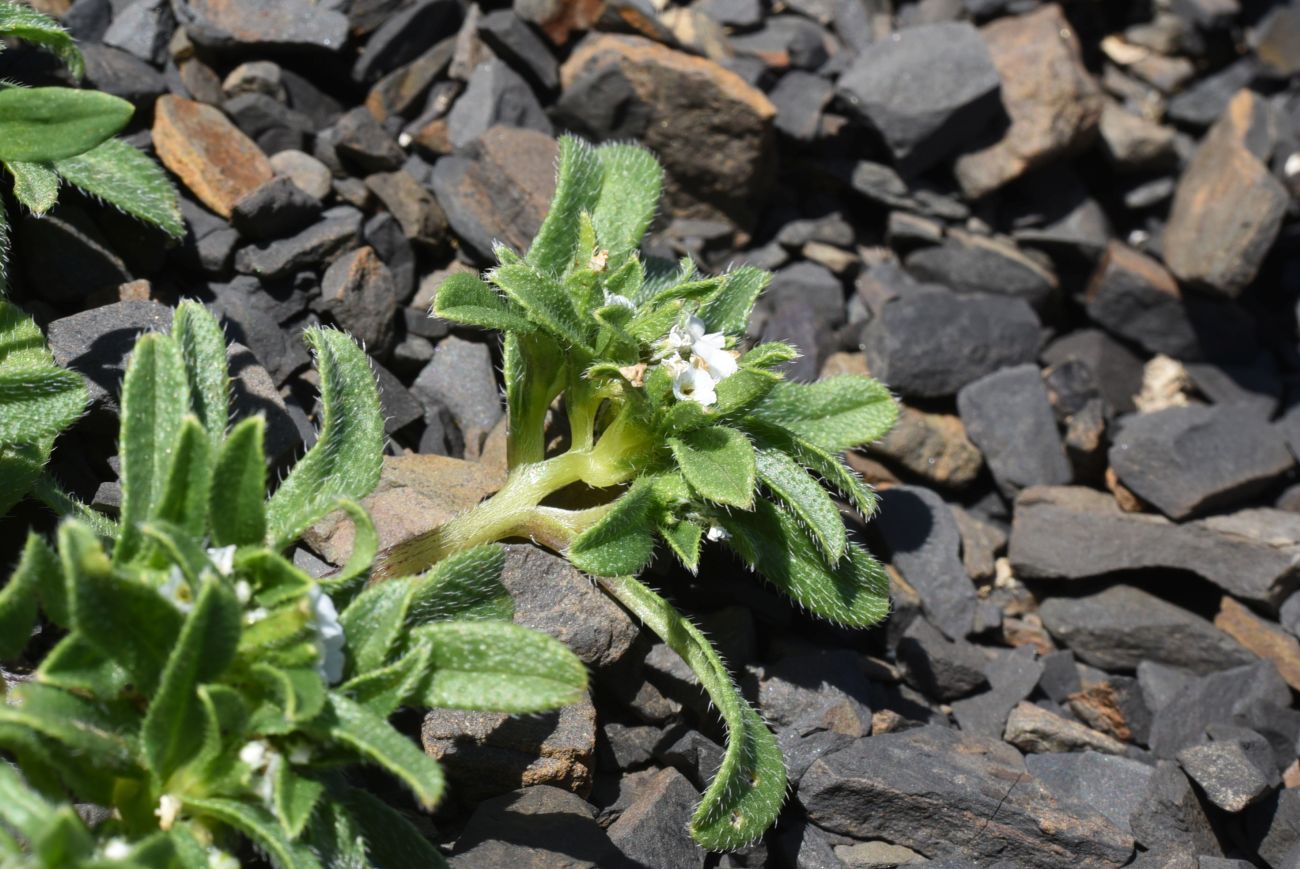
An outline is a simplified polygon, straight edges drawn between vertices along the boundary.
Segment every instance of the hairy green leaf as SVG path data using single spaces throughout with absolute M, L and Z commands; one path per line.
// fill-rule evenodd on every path
M 189 408 L 189 387 L 180 350 L 171 336 L 149 332 L 138 339 L 129 361 L 122 388 L 119 446 L 121 454 L 121 532 L 114 551 L 115 560 L 128 561 L 138 553 L 141 543 L 140 526 L 155 514 L 156 507 L 163 497 L 166 481 L 184 417 Z
M 654 540 L 651 516 L 654 507 L 653 480 L 642 476 L 614 504 L 601 520 L 574 538 L 566 554 L 570 561 L 582 571 L 599 576 L 612 576 L 637 573 L 647 565 L 653 556 Z
M 545 273 L 556 276 L 562 275 L 573 265 L 578 253 L 581 213 L 592 211 L 599 195 L 602 181 L 602 166 L 591 147 L 574 136 L 562 136 L 559 143 L 559 161 L 556 190 L 545 218 L 528 251 L 527 262 Z
M 57 21 L 25 4 L 16 2 L 0 3 L 0 34 L 43 46 L 55 54 L 68 68 L 75 80 L 84 76 L 84 61 L 71 36 Z
M 36 620 L 40 578 L 39 571 L 45 545 L 35 533 L 30 531 L 17 567 L 6 585 L 0 589 L 0 660 L 10 660 L 22 651 L 29 639 Z
M 331 802 L 346 813 L 356 828 L 360 830 L 366 845 L 367 856 L 374 866 L 386 867 L 424 867 L 428 869 L 444 869 L 447 865 L 441 854 L 409 820 L 383 800 L 360 788 L 332 788 Z
M 144 718 L 142 733 L 142 748 L 150 770 L 160 783 L 166 783 L 173 773 L 200 750 L 203 737 L 204 710 L 196 692 L 198 684 L 214 679 L 226 669 L 234 658 L 240 634 L 241 611 L 234 595 L 221 580 L 209 579 L 202 584 L 193 608 L 186 619 L 175 647 L 162 674 L 158 690 Z
M 15 724 L 61 744 L 63 751 L 78 756 L 93 757 L 98 771 L 131 774 L 136 773 L 136 733 L 138 718 L 136 712 L 125 703 L 82 697 L 55 687 L 28 682 L 12 690 L 12 702 L 0 705 L 0 724 Z
M 280 869 L 318 869 L 321 864 L 306 847 L 293 843 L 285 834 L 276 820 L 266 809 L 233 799 L 211 797 L 202 799 L 186 796 L 183 800 L 184 809 L 191 814 L 209 817 L 240 831 L 246 835 L 272 858 Z
M 14 179 L 13 193 L 18 201 L 36 215 L 42 215 L 56 204 L 59 184 L 59 176 L 45 164 L 19 161 L 11 161 L 4 164 Z
M 321 783 L 298 772 L 288 762 L 281 762 L 276 767 L 273 783 L 273 804 L 276 816 L 289 839 L 296 839 L 308 822 L 320 801 L 325 789 Z
M 265 503 L 267 478 L 263 445 L 265 422 L 262 416 L 254 416 L 243 420 L 235 426 L 221 445 L 215 466 L 214 477 L 218 482 L 211 490 L 210 520 L 213 542 L 216 546 L 257 544 L 266 538 L 266 516 Z
M 229 421 L 229 403 L 230 383 L 225 336 L 217 319 L 199 303 L 192 300 L 183 300 L 177 307 L 173 318 L 172 335 L 180 349 L 190 387 L 191 408 L 211 438 L 214 453 L 220 449 Z
M 97 648 L 87 643 L 81 635 L 74 633 L 66 636 L 44 656 L 37 671 L 37 680 L 43 684 L 71 691 L 87 692 L 101 696 L 115 696 L 125 689 L 131 681 L 125 671 L 113 660 L 105 657 Z
M 126 100 L 97 91 L 57 87 L 17 88 L 0 89 L 0 161 L 47 162 L 73 156 L 89 150 L 115 134 L 129 121 L 134 109 Z
M 0 371 L 0 444 L 33 443 L 56 434 L 70 425 L 81 414 L 86 402 L 86 391 L 80 376 L 70 371 L 52 367 L 18 368 L 6 365 Z
M 692 837 L 704 847 L 716 850 L 731 850 L 753 842 L 773 824 L 786 797 L 786 774 L 779 744 L 756 711 L 741 696 L 723 663 L 701 631 L 652 590 L 632 577 L 600 578 L 600 585 L 664 640 L 692 668 L 729 729 L 723 761 L 693 815 L 690 826 Z
M 757 467 L 759 478 L 786 506 L 791 514 L 797 517 L 820 547 L 829 562 L 838 561 L 844 553 L 847 542 L 843 521 L 838 510 L 825 491 L 805 470 L 780 450 L 762 449 L 757 452 Z
M 753 512 L 727 514 L 717 520 L 732 534 L 728 544 L 752 567 L 811 613 L 834 623 L 854 627 L 867 627 L 885 618 L 889 610 L 888 580 L 883 568 L 870 554 L 850 544 L 845 556 L 833 565 L 828 564 L 793 518 L 771 502 L 759 500 Z
M 748 509 L 753 505 L 756 480 L 755 453 L 753 445 L 740 431 L 722 426 L 695 429 L 670 439 L 668 443 L 682 473 L 693 488 L 704 498 L 719 504 Z
M 420 694 L 420 701 L 429 707 L 521 713 L 542 711 L 574 703 L 586 691 L 587 675 L 583 663 L 561 643 L 541 633 L 506 622 L 444 622 L 425 625 L 417 630 L 418 641 L 430 644 L 433 672 Z
M 488 273 L 489 280 L 503 291 L 510 300 L 524 310 L 530 319 L 566 344 L 585 347 L 588 341 L 587 331 L 565 286 L 555 277 L 525 264 L 499 266 Z
M 444 787 L 443 773 L 438 764 L 407 738 L 392 728 L 387 722 L 351 700 L 332 693 L 327 704 L 333 715 L 328 730 L 333 738 L 379 766 L 406 784 L 425 808 L 430 808 L 438 802 Z
M 701 545 L 704 529 L 694 522 L 686 520 L 663 520 L 659 526 L 660 535 L 685 568 L 693 574 L 697 572 Z
M 536 327 L 530 320 L 511 309 L 510 305 L 474 274 L 458 273 L 450 276 L 438 286 L 433 305 L 433 314 L 454 322 L 490 329 L 525 333 L 534 331 Z
M 819 448 L 834 453 L 874 441 L 884 436 L 898 419 L 897 403 L 883 385 L 865 376 L 845 375 L 809 384 L 787 382 L 779 383 L 753 412 L 757 417 L 783 426 Z
M 213 459 L 211 442 L 206 431 L 195 416 L 187 415 L 183 420 L 158 504 L 151 518 L 174 524 L 190 535 L 201 538 L 206 529 L 208 513 L 208 501 L 213 481 Z
M 723 275 L 720 287 L 715 295 L 701 307 L 698 315 L 705 323 L 709 332 L 719 331 L 729 334 L 743 333 L 756 300 L 771 280 L 770 273 L 751 266 L 741 266 Z
M 609 267 L 617 268 L 639 248 L 643 237 L 653 219 L 662 191 L 663 170 L 651 152 L 639 145 L 617 143 L 603 145 L 594 150 L 595 156 L 603 171 L 599 194 L 591 211 L 593 223 L 600 246 L 608 251 Z
M 315 354 L 321 381 L 322 425 L 318 441 L 296 465 L 271 498 L 267 513 L 269 538 L 278 549 L 297 539 L 308 526 L 330 511 L 338 498 L 363 499 L 378 483 L 382 462 L 384 430 L 377 388 L 366 355 L 346 334 L 328 329 L 310 329 L 303 335 Z
M 183 238 L 186 230 L 175 188 L 161 167 L 148 156 L 128 143 L 118 139 L 108 139 L 88 151 L 54 159 L 54 169 L 69 184 L 139 220 L 157 227 L 173 238 Z

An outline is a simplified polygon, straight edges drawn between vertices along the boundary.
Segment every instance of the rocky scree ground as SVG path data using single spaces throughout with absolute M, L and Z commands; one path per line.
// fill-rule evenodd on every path
M 738 854 L 706 855 L 687 839 L 686 818 L 720 755 L 718 726 L 684 666 L 556 556 L 514 544 L 506 574 L 523 622 L 565 639 L 594 670 L 592 701 L 531 719 L 438 711 L 407 726 L 449 769 L 452 798 L 426 825 L 458 866 L 845 867 L 1300 867 L 1300 592 L 1300 484 L 1300 359 L 1296 325 L 1300 275 L 1300 4 L 1251 0 L 1049 3 L 1032 0 L 515 0 L 513 5 L 434 0 L 38 0 L 82 41 L 90 83 L 138 106 L 130 137 L 175 173 L 189 233 L 182 244 L 68 193 L 48 217 L 16 220 L 11 268 L 17 299 L 45 325 L 56 357 L 90 379 L 94 409 L 57 451 L 56 475 L 106 511 L 117 503 L 111 431 L 124 357 L 138 331 L 165 325 L 176 299 L 196 296 L 220 312 L 229 334 L 242 409 L 267 414 L 270 450 L 283 461 L 313 439 L 312 373 L 299 334 L 315 322 L 335 323 L 365 341 L 382 386 L 392 453 L 370 506 L 387 544 L 431 527 L 495 490 L 504 477 L 504 428 L 494 341 L 425 317 L 434 289 L 448 273 L 482 267 L 495 241 L 526 247 L 552 192 L 557 133 L 570 129 L 595 140 L 634 139 L 655 149 L 669 173 L 665 204 L 647 252 L 719 268 L 746 261 L 776 272 L 749 332 L 804 348 L 789 377 L 864 370 L 892 385 L 907 406 L 896 430 L 853 462 L 883 493 L 880 519 L 862 531 L 891 565 L 895 612 L 882 627 L 854 634 L 808 620 L 719 556 L 693 577 L 665 571 L 653 577 L 710 632 L 782 738 L 794 793 L 779 826 Z M 351 526 L 330 521 L 314 528 L 298 561 L 322 572 L 348 553 Z M 44 84 L 60 76 L 49 56 L 17 47 L 0 57 L 4 76 Z M 7 563 L 29 515 L 0 527 Z

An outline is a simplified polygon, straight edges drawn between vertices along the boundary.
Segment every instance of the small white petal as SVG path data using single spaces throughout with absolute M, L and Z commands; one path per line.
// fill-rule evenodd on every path
M 252 590 L 251 586 L 246 580 L 240 579 L 234 584 L 234 589 L 237 599 L 241 605 L 245 605 L 251 600 L 252 594 Z
M 236 545 L 231 545 L 224 547 L 207 549 L 207 555 L 222 576 L 229 576 L 233 570 L 233 561 L 236 549 Z
M 320 659 L 316 667 L 328 684 L 335 684 L 342 679 L 345 661 L 344 650 L 346 639 L 332 599 L 317 586 L 313 586 L 309 593 L 315 630 L 317 636 L 316 643 Z
M 695 354 L 706 366 L 710 375 L 717 381 L 724 379 L 738 370 L 738 365 L 734 356 L 728 350 L 704 344 L 703 342 L 697 342 L 695 346 Z
M 709 541 L 719 541 L 731 539 L 731 534 L 724 528 L 718 525 L 711 525 L 706 532 L 706 536 Z
M 716 394 L 714 381 L 707 371 L 697 368 L 685 367 L 674 377 L 673 388 L 674 396 L 679 400 L 689 400 L 694 401 L 706 407 L 713 405 L 716 401 Z
M 158 808 L 154 812 L 155 816 L 159 818 L 159 827 L 165 831 L 170 830 L 179 816 L 182 806 L 180 799 L 170 794 L 163 794 L 160 799 Z
M 622 295 L 605 291 L 604 294 L 604 301 L 605 305 L 614 305 L 635 311 L 637 306 L 628 298 Z
M 194 603 L 193 594 L 188 582 L 178 567 L 173 566 L 170 570 L 166 581 L 158 589 L 160 593 L 180 611 L 187 613 L 193 608 Z
M 254 769 L 261 769 L 267 762 L 267 757 L 269 750 L 268 744 L 260 740 L 255 740 L 247 743 L 240 749 L 239 757 L 242 762 Z
M 130 854 L 131 850 L 131 846 L 125 839 L 118 837 L 114 837 L 107 842 L 103 849 L 103 855 L 105 859 L 112 861 L 118 861 L 125 860 Z

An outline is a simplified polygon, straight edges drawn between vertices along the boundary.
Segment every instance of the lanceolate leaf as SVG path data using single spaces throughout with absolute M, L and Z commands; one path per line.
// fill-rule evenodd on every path
M 506 622 L 445 622 L 425 625 L 417 630 L 418 640 L 430 644 L 433 673 L 419 696 L 428 707 L 524 713 L 556 708 L 576 701 L 586 690 L 586 671 L 581 661 L 563 645 L 546 635 Z
M 162 168 L 144 153 L 122 140 L 108 139 L 90 150 L 54 160 L 54 168 L 62 178 L 72 185 L 136 218 L 153 225 L 175 238 L 184 238 L 185 227 L 175 189 Z
M 345 334 L 326 329 L 307 330 L 304 337 L 315 353 L 321 381 L 322 425 L 319 438 L 275 492 L 268 506 L 268 536 L 277 549 L 296 539 L 310 525 L 331 509 L 338 498 L 362 499 L 372 491 L 379 480 L 384 442 L 383 422 L 375 380 L 364 352 Z
M 308 849 L 289 840 L 277 822 L 266 809 L 243 802 L 222 798 L 209 798 L 203 799 L 187 797 L 183 801 L 185 810 L 196 815 L 211 817 L 244 833 L 274 860 L 279 869 L 317 869 L 321 865 Z
M 844 557 L 831 567 L 793 518 L 770 502 L 759 500 L 751 513 L 732 513 L 718 518 L 731 535 L 729 545 L 767 579 L 812 613 L 834 623 L 855 627 L 867 627 L 884 619 L 889 609 L 888 580 L 883 568 L 870 554 L 855 546 L 849 546 Z
M 54 435 L 70 425 L 81 414 L 86 402 L 86 392 L 80 376 L 72 372 L 54 367 L 19 367 L 7 365 L 0 367 L 0 444 L 29 444 Z
M 781 451 L 773 449 L 760 449 L 757 454 L 757 468 L 760 480 L 783 502 L 791 513 L 797 517 L 820 547 L 830 562 L 838 561 L 846 548 L 846 535 L 843 522 L 837 508 L 823 489 L 806 471 Z
M 331 736 L 396 777 L 408 786 L 424 807 L 431 808 L 440 798 L 444 785 L 443 773 L 438 764 L 407 738 L 389 726 L 385 720 L 373 714 L 358 704 L 337 694 L 330 694 L 328 704 L 334 718 L 329 727 Z
M 569 269 L 577 256 L 581 213 L 592 210 L 600 191 L 602 176 L 602 167 L 589 145 L 572 136 L 563 136 L 559 144 L 560 151 L 556 190 L 547 214 L 528 251 L 527 260 L 531 265 L 548 274 L 559 276 Z
M 601 520 L 574 539 L 567 553 L 569 560 L 582 571 L 599 576 L 612 576 L 637 573 L 647 565 L 653 556 L 654 543 L 652 513 L 654 505 L 652 480 L 643 476 L 621 497 Z
M 747 509 L 753 504 L 756 480 L 755 453 L 753 446 L 745 436 L 737 430 L 721 426 L 714 426 L 694 430 L 669 439 L 669 445 L 682 473 L 693 488 L 703 497 L 716 503 Z
M 44 164 L 18 161 L 12 161 L 5 164 L 14 180 L 13 192 L 16 199 L 33 213 L 39 215 L 43 214 L 51 208 L 57 200 L 59 176 Z
M 35 624 L 39 589 L 39 562 L 45 545 L 35 533 L 30 532 L 17 568 L 0 591 L 0 661 L 12 659 L 25 647 Z
M 71 36 L 61 25 L 51 18 L 22 3 L 8 2 L 0 4 L 0 34 L 44 46 L 64 62 L 75 79 L 80 79 L 84 74 L 84 64 L 81 54 L 77 49 Z
M 173 318 L 172 335 L 180 349 L 190 387 L 190 398 L 193 411 L 211 438 L 214 451 L 220 448 L 229 420 L 229 396 L 230 386 L 224 333 L 215 317 L 196 301 L 184 300 L 178 305 Z
M 321 783 L 296 771 L 291 764 L 282 762 L 275 772 L 273 787 L 273 802 L 276 815 L 285 833 L 292 839 L 297 838 L 309 820 L 325 790 Z
M 588 339 L 586 325 L 579 316 L 564 284 L 556 277 L 524 264 L 501 266 L 489 273 L 489 279 L 501 289 L 511 301 L 527 312 L 529 317 L 557 338 L 570 345 L 585 346 Z
M 331 802 L 345 812 L 362 834 L 367 846 L 367 855 L 374 864 L 383 867 L 424 867 L 428 869 L 443 869 L 447 864 L 439 851 L 401 814 L 382 800 L 361 788 L 332 788 Z
M 476 276 L 464 273 L 450 275 L 437 289 L 432 313 L 447 320 L 488 329 L 526 333 L 536 330 L 536 326 L 524 316 L 512 310 L 509 304 Z
M 710 332 L 721 331 L 730 334 L 743 333 L 747 325 L 750 313 L 759 295 L 771 280 L 771 273 L 749 266 L 743 266 L 725 274 L 717 294 L 702 307 L 699 314 Z
M 692 835 L 703 847 L 716 850 L 728 850 L 744 846 L 761 836 L 777 817 L 786 796 L 786 775 L 779 745 L 756 711 L 743 699 L 715 650 L 704 635 L 660 596 L 632 577 L 600 578 L 601 586 L 662 638 L 693 670 L 729 729 L 723 761 L 693 815 L 690 827 Z
M 189 388 L 180 351 L 173 338 L 150 332 L 139 339 L 131 356 L 123 384 L 121 404 L 121 431 L 120 435 L 122 504 L 121 511 L 122 532 L 117 541 L 114 555 L 117 560 L 130 560 L 140 547 L 140 525 L 152 516 L 161 498 L 184 416 L 189 407 Z
M 152 518 L 175 524 L 194 537 L 203 537 L 207 518 L 209 493 L 212 487 L 213 464 L 212 447 L 206 431 L 193 415 L 188 415 L 183 421 L 159 502 Z
M 640 247 L 641 240 L 653 219 L 661 195 L 663 170 L 651 152 L 637 145 L 617 143 L 599 146 L 595 151 L 595 156 L 603 170 L 599 195 L 592 210 L 592 220 L 599 245 L 608 251 L 608 267 L 617 268 Z
M 88 151 L 118 132 L 130 119 L 134 109 L 128 101 L 97 91 L 56 87 L 24 88 L 10 87 L 0 91 L 0 161 L 46 162 L 65 158 Z
M 251 545 L 261 542 L 266 536 L 265 502 L 267 481 L 263 443 L 265 423 L 261 416 L 244 419 L 235 426 L 222 445 L 216 461 L 214 477 L 218 484 L 212 488 L 210 514 L 213 542 L 217 545 Z
M 757 417 L 782 425 L 800 437 L 824 450 L 834 453 L 874 441 L 885 435 L 897 420 L 898 408 L 893 398 L 885 387 L 876 381 L 862 376 L 846 375 L 808 384 L 785 382 L 776 385 L 754 412 Z

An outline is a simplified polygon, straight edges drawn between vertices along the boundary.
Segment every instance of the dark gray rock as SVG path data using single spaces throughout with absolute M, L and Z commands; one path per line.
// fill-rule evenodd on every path
M 1026 364 L 997 371 L 963 387 L 957 396 L 957 406 L 968 436 L 980 449 L 1002 493 L 1010 499 L 1027 486 L 1069 483 L 1072 471 L 1060 439 L 1052 409 L 1037 365 Z
M 1269 487 L 1295 464 L 1279 431 L 1265 420 L 1242 414 L 1231 407 L 1187 406 L 1127 417 L 1122 424 L 1109 453 L 1111 466 L 1124 486 L 1177 521 L 1202 511 L 1229 506 Z
M 211 276 L 219 276 L 228 273 L 236 248 L 240 241 L 240 235 L 223 220 L 182 195 L 180 199 L 180 208 L 188 230 L 180 252 L 180 258 L 189 266 Z
M 960 534 L 950 508 L 938 495 L 927 489 L 910 486 L 896 486 L 880 493 L 881 511 L 874 525 L 882 536 L 892 563 L 906 582 L 915 589 L 931 622 L 953 640 L 963 639 L 971 631 L 977 599 L 974 587 L 966 573 L 960 558 Z
M 85 85 L 129 101 L 139 109 L 149 106 L 162 94 L 168 90 L 165 78 L 145 62 L 127 52 L 104 45 L 88 43 L 79 46 L 85 61 Z
M 168 0 L 136 0 L 115 15 L 112 22 L 102 37 L 103 44 L 125 51 L 145 62 L 160 67 L 167 58 L 167 47 L 175 29 L 176 23 Z
M 400 225 L 406 238 L 436 256 L 444 255 L 449 245 L 449 228 L 446 214 L 430 192 L 414 177 L 407 171 L 372 174 L 365 179 L 366 186 L 379 199 Z
M 342 50 L 347 40 L 348 20 L 343 14 L 304 0 L 173 0 L 173 9 L 188 35 L 195 43 L 217 49 L 237 49 L 253 45 L 261 49 L 316 49 L 336 52 Z
M 400 224 L 391 214 L 381 213 L 373 216 L 366 223 L 363 230 L 363 241 L 374 249 L 392 276 L 394 290 L 399 302 L 409 302 L 416 289 L 415 274 L 415 255 L 410 243 L 403 233 Z M 424 341 L 423 336 L 407 335 Z M 430 344 L 429 355 L 424 361 L 431 357 L 432 349 Z
M 845 749 L 815 761 L 799 782 L 798 795 L 811 821 L 824 829 L 858 838 L 882 838 L 934 857 L 966 857 L 986 866 L 1003 859 L 1018 867 L 1119 866 L 1132 854 L 1132 840 L 1100 813 L 1082 801 L 1054 793 L 1028 771 L 1020 753 L 999 741 L 932 726 L 859 740 Z M 971 818 L 983 819 L 973 830 L 969 823 Z
M 1176 279 L 1156 260 L 1117 241 L 1112 241 L 1093 273 L 1086 292 L 1086 306 L 1089 318 L 1114 334 L 1137 344 L 1151 353 L 1162 353 L 1179 358 L 1195 358 L 1200 355 L 1200 324 L 1193 317 L 1194 312 L 1185 301 Z
M 1106 670 L 1133 671 L 1145 659 L 1188 668 L 1199 673 L 1207 673 L 1254 662 L 1255 656 L 1205 619 L 1132 586 L 1116 585 L 1102 591 L 1076 598 L 1049 598 L 1039 607 L 1043 623 L 1055 638 L 1084 661 Z
M 559 86 L 559 74 L 558 65 L 554 55 L 537 32 L 511 10 L 499 9 L 482 16 L 478 24 L 478 36 L 496 56 L 506 61 L 535 87 L 545 93 L 553 92 Z
M 60 24 L 80 43 L 99 43 L 110 25 L 113 12 L 112 4 L 107 0 L 75 0 L 60 19 Z
M 1056 276 L 1049 270 L 1020 251 L 1013 244 L 964 233 L 951 233 L 947 242 L 942 245 L 922 248 L 909 254 L 905 260 L 906 268 L 921 281 L 943 285 L 960 292 L 979 292 L 1022 299 L 1037 311 L 1042 312 L 1048 309 L 1058 287 Z
M 323 219 L 290 237 L 238 250 L 235 263 L 238 272 L 268 279 L 283 277 L 304 269 L 321 267 L 356 244 L 360 232 L 362 215 L 354 209 L 330 209 L 323 215 Z
M 339 257 L 325 272 L 321 281 L 321 309 L 332 317 L 339 326 L 352 334 L 374 355 L 383 356 L 390 351 L 394 340 L 397 300 L 392 277 L 372 247 L 362 247 Z
M 248 348 L 232 341 L 227 350 L 227 358 L 231 380 L 231 415 L 236 420 L 259 414 L 265 419 L 264 448 L 269 461 L 275 462 L 298 450 L 304 444 L 291 414 L 270 373 L 258 361 Z
M 421 404 L 393 373 L 371 358 L 370 363 L 379 387 L 381 410 L 384 418 L 386 434 L 395 434 L 424 417 L 424 409 Z
M 781 133 L 798 142 L 812 142 L 817 136 L 820 129 L 822 114 L 833 93 L 834 87 L 825 77 L 800 70 L 791 70 L 784 75 L 767 94 L 777 110 L 774 124 Z
M 1036 659 L 1034 649 L 1028 645 L 1012 650 L 1000 649 L 984 669 L 990 686 L 990 691 L 952 702 L 953 714 L 963 731 L 992 739 L 1002 738 L 1011 711 L 1033 691 L 1042 675 L 1043 667 Z
M 1276 783 L 1269 778 L 1276 778 L 1270 750 L 1268 756 L 1267 769 L 1263 769 L 1258 759 L 1252 756 L 1243 742 L 1235 740 L 1209 742 L 1188 747 L 1178 752 L 1177 758 L 1186 773 L 1202 790 L 1211 803 L 1226 812 L 1237 813 L 1262 799 Z
M 1300 591 L 1289 595 L 1280 607 L 1280 623 L 1295 636 L 1300 637 Z
M 1208 127 L 1222 115 L 1233 95 L 1248 85 L 1256 74 L 1257 64 L 1252 58 L 1243 58 L 1213 74 L 1200 79 L 1173 97 L 1169 103 L 1167 117 L 1171 121 L 1198 127 Z
M 1133 397 L 1140 392 L 1143 378 L 1143 362 L 1127 348 L 1100 330 L 1086 329 L 1073 331 L 1051 343 L 1042 353 L 1042 362 L 1049 366 L 1059 366 L 1070 361 L 1078 361 L 1087 366 L 1107 406 L 1108 416 L 1114 413 L 1126 413 L 1134 410 Z
M 304 191 L 286 176 L 276 176 L 240 199 L 232 209 L 231 222 L 242 236 L 259 241 L 280 238 L 302 230 L 320 215 L 322 208 L 320 201 Z
M 974 646 L 963 641 L 952 643 L 922 617 L 912 621 L 897 646 L 896 654 L 907 682 L 934 699 L 946 701 L 965 696 L 988 685 L 988 680 L 984 671 L 988 664 L 987 658 Z
M 1043 666 L 1043 674 L 1039 681 L 1039 689 L 1055 703 L 1064 704 L 1070 695 L 1082 690 L 1082 682 L 1074 655 L 1070 650 L 1062 650 L 1045 655 L 1039 660 Z
M 957 198 L 934 187 L 923 179 L 905 179 L 891 167 L 868 160 L 859 160 L 852 168 L 848 181 L 854 191 L 875 202 L 899 209 L 915 220 L 917 216 L 951 220 L 962 220 L 969 216 L 970 209 Z M 910 234 L 914 236 L 910 243 L 936 244 L 943 239 L 942 225 L 931 224 L 923 234 L 912 230 Z M 897 231 L 903 227 L 897 227 L 891 235 L 896 239 L 903 240 L 909 233 Z M 891 215 L 891 220 L 898 221 L 897 217 Z
M 688 832 L 689 821 L 700 794 L 676 769 L 669 768 L 658 772 L 641 788 L 635 799 L 608 829 L 609 838 L 628 860 L 639 865 L 662 867 L 666 869 L 698 869 L 703 866 L 707 853 L 692 841 Z
M 86 212 L 74 206 L 61 206 L 52 213 L 38 217 L 31 214 L 23 215 L 17 227 L 17 250 L 22 273 L 28 283 L 43 300 L 58 303 L 83 303 L 87 297 L 97 292 L 112 289 L 133 279 L 128 267 Z
M 700 0 L 691 8 L 724 26 L 740 29 L 752 28 L 762 23 L 764 12 L 764 6 L 761 0 Z
M 1008 553 L 1017 577 L 1038 580 L 1078 580 L 1156 568 L 1192 572 L 1239 598 L 1273 611 L 1300 581 L 1297 565 L 1300 554 L 1300 515 L 1261 507 L 1177 525 L 1160 516 L 1122 512 L 1112 496 L 1082 487 L 1039 487 L 1024 491 L 1017 500 Z M 1098 540 L 1106 540 L 1106 547 L 1097 547 Z
M 497 386 L 490 351 L 486 345 L 448 336 L 437 344 L 433 359 L 412 384 L 412 392 L 422 401 L 435 400 L 448 408 L 467 439 L 485 437 L 503 413 L 500 394 Z
M 654 755 L 654 749 L 664 735 L 658 727 L 642 725 L 627 725 L 611 721 L 600 728 L 600 738 L 597 745 L 600 768 L 627 771 L 644 768 L 649 765 Z
M 1150 711 L 1154 713 L 1165 707 L 1184 689 L 1196 682 L 1198 675 L 1189 670 L 1148 660 L 1140 663 L 1136 672 L 1144 702 Z
M 837 82 L 838 92 L 847 105 L 881 134 L 901 171 L 917 173 L 949 156 L 973 138 L 995 117 L 999 107 L 1000 78 L 984 41 L 974 27 L 966 23 L 945 23 L 911 28 L 865 47 Z
M 1222 851 L 1205 808 L 1190 782 L 1176 763 L 1161 760 L 1150 778 L 1144 799 L 1129 815 L 1133 835 L 1139 844 L 1152 851 L 1172 850 L 1186 855 L 1199 854 L 1220 855 Z
M 1282 394 L 1283 384 L 1275 362 L 1270 354 L 1261 354 L 1252 361 L 1240 363 L 1187 362 L 1184 366 L 1195 388 L 1215 405 L 1232 405 L 1242 412 L 1271 420 Z M 1279 426 L 1290 441 L 1288 427 L 1285 422 L 1279 420 Z
M 844 650 L 784 657 L 772 664 L 754 668 L 757 685 L 756 695 L 759 708 L 768 722 L 779 731 L 789 727 L 804 736 L 817 731 L 836 731 L 855 738 L 870 734 L 872 709 L 870 705 L 871 684 L 862 671 L 860 657 L 855 653 Z
M 1001 368 L 1032 362 L 1039 344 L 1039 323 L 1030 306 L 1021 300 L 983 295 L 960 295 L 930 284 L 903 289 L 897 297 L 890 299 L 868 323 L 862 335 L 869 371 L 903 395 L 922 397 L 942 397 L 956 394 L 962 387 Z
M 406 155 L 393 137 L 374 117 L 367 107 L 361 106 L 344 113 L 335 124 L 334 147 L 339 156 L 359 169 L 362 174 L 395 171 L 403 165 Z
M 542 785 L 517 790 L 479 804 L 456 842 L 455 853 L 449 861 L 453 867 L 528 866 L 537 869 L 578 869 L 582 867 L 626 866 L 625 861 L 606 833 L 594 820 L 595 810 L 578 795 L 556 787 Z
M 721 763 L 724 755 L 723 747 L 692 727 L 679 725 L 675 728 L 669 729 L 655 749 L 654 756 L 661 764 L 675 769 L 685 776 L 697 787 L 705 787 Z
M 506 561 L 501 580 L 515 599 L 515 623 L 549 634 L 564 643 L 586 664 L 597 670 L 614 666 L 627 656 L 641 629 L 622 609 L 596 588 L 592 582 L 561 558 L 530 545 L 511 544 L 506 546 Z
M 1180 750 L 1203 740 L 1206 728 L 1213 724 L 1231 724 L 1251 704 L 1262 700 L 1280 706 L 1290 705 L 1290 691 L 1271 662 L 1260 661 L 1250 665 L 1229 669 L 1203 676 L 1187 684 L 1155 712 L 1149 744 L 1153 753 L 1162 758 L 1173 758 Z
M 1075 753 L 1026 755 L 1026 770 L 1054 793 L 1080 800 L 1104 815 L 1121 831 L 1131 833 L 1130 816 L 1144 802 L 1154 770 L 1151 766 L 1129 758 L 1089 751 Z
M 454 0 L 422 0 L 382 19 L 382 24 L 371 34 L 353 68 L 353 76 L 357 81 L 370 82 L 414 59 L 430 46 L 455 33 L 462 18 L 461 5 Z
M 1288 788 L 1279 791 L 1247 810 L 1244 816 L 1246 837 L 1261 859 L 1270 867 L 1285 867 L 1289 869 L 1297 865 L 1296 859 L 1300 854 L 1300 788 Z
M 125 301 L 103 306 L 52 321 L 46 329 L 49 348 L 59 366 L 72 369 L 86 378 L 91 405 L 115 408 L 128 356 L 139 335 L 147 331 L 162 331 L 170 327 L 172 310 L 153 301 Z
M 526 81 L 516 73 L 503 60 L 493 59 L 476 66 L 465 91 L 455 104 L 448 116 L 448 136 L 453 148 L 460 149 L 470 145 L 491 127 L 501 125 L 537 130 L 548 135 L 552 132 L 551 124 Z

